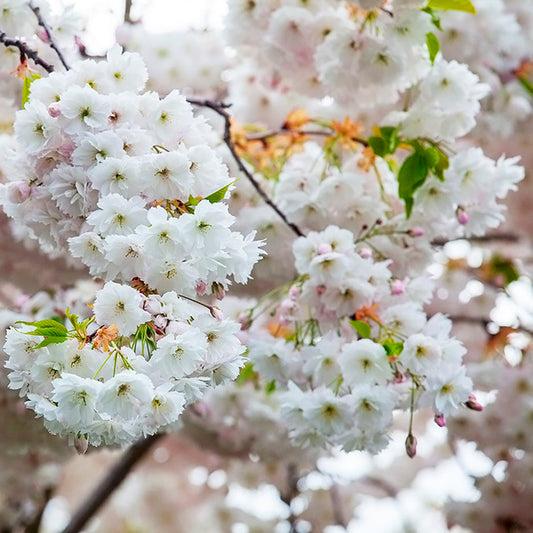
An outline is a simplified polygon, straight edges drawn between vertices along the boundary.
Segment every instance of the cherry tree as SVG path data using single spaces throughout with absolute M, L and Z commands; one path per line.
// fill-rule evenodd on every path
M 518 146 L 529 141 L 527 122 L 532 110 L 531 54 L 533 10 L 520 2 L 453 0 L 266 1 L 229 0 L 224 30 L 153 35 L 133 16 L 129 1 L 115 43 L 102 58 L 87 54 L 82 21 L 73 9 L 56 10 L 45 2 L 5 1 L 0 17 L 5 134 L 2 138 L 0 201 L 13 242 L 5 265 L 19 275 L 2 289 L 6 386 L 50 433 L 84 454 L 98 447 L 128 448 L 77 512 L 53 510 L 57 497 L 26 520 L 49 531 L 79 532 L 149 448 L 169 459 L 173 448 L 195 458 L 197 477 L 180 472 L 179 485 L 190 493 L 199 475 L 202 492 L 191 505 L 207 511 L 205 524 L 181 512 L 179 520 L 204 530 L 282 531 L 355 530 L 365 526 L 365 509 L 382 508 L 399 515 L 391 532 L 464 526 L 476 531 L 511 531 L 531 528 L 531 384 L 529 348 L 532 331 L 529 238 L 512 222 L 528 215 L 516 204 L 510 211 L 511 226 L 505 227 L 507 193 L 528 188 Z M 471 474 L 480 496 L 475 502 L 451 502 L 437 518 L 427 504 L 406 511 L 416 491 L 415 475 L 459 463 L 465 440 L 476 444 L 485 467 Z M 224 507 L 231 483 L 256 488 L 268 483 L 284 511 L 270 519 Z M 374 469 L 357 475 L 335 473 L 330 458 L 365 456 Z M 389 468 L 405 472 L 391 483 L 379 461 L 401 441 L 404 455 L 392 458 Z M 158 490 L 157 482 L 125 485 L 140 501 Z M 362 503 L 361 495 L 370 490 L 377 498 Z M 180 527 L 171 519 L 157 530 Z M 416 454 L 427 445 L 427 460 Z

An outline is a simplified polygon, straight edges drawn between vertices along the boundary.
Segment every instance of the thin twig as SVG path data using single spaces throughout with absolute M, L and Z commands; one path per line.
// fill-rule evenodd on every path
M 34 5 L 33 2 L 29 2 L 29 6 L 35 15 L 39 24 L 45 32 L 48 39 L 48 43 L 53 50 L 54 50 L 60 61 L 66 70 L 69 70 L 70 68 L 58 46 L 56 44 L 53 38 L 52 33 L 48 27 L 48 26 L 42 17 L 39 7 Z
M 132 0 L 125 0 L 124 14 L 123 19 L 124 23 L 134 24 L 132 23 L 136 22 L 132 20 L 131 16 Z
M 0 32 L 0 42 L 4 44 L 7 47 L 13 46 L 19 49 L 22 63 L 26 58 L 30 58 L 36 65 L 41 66 L 45 70 L 50 73 L 54 71 L 54 67 L 42 59 L 40 57 L 36 51 L 32 49 L 25 43 L 17 39 L 12 39 L 8 37 L 4 32 Z
M 61 533 L 78 533 L 84 526 L 96 513 L 118 487 L 132 469 L 147 452 L 157 440 L 161 438 L 163 434 L 156 434 L 145 438 L 141 439 L 132 445 L 121 457 L 83 503 L 75 513 L 70 522 Z
M 245 166 L 237 153 L 231 137 L 231 118 L 229 114 L 226 110 L 229 106 L 228 104 L 215 102 L 208 100 L 187 99 L 190 104 L 211 109 L 224 119 L 225 122 L 223 139 L 231 153 L 233 158 L 237 164 L 239 169 L 247 178 L 264 201 L 280 216 L 287 226 L 291 228 L 294 233 L 299 236 L 304 236 L 303 232 L 293 223 L 288 220 L 286 216 L 279 208 L 269 197 L 258 182 Z

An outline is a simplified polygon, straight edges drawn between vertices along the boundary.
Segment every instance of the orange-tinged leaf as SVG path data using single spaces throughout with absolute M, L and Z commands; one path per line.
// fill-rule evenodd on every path
M 292 130 L 298 130 L 300 129 L 311 120 L 307 113 L 305 109 L 298 108 L 290 111 L 283 125 L 283 129 Z
M 114 340 L 118 335 L 119 331 L 115 324 L 113 324 L 109 326 L 104 326 L 97 331 L 96 336 L 93 342 L 96 348 L 102 348 L 105 352 L 109 351 L 109 346 L 110 342 Z

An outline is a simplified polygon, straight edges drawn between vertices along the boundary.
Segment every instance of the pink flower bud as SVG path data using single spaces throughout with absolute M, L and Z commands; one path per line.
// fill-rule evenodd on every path
M 180 335 L 182 334 L 189 329 L 188 325 L 182 322 L 176 321 L 170 321 L 167 326 L 165 333 L 168 334 Z
M 39 28 L 36 32 L 37 37 L 44 43 L 50 43 L 50 37 L 48 33 L 44 28 L 40 27 Z
M 366 259 L 372 257 L 372 250 L 366 246 L 359 251 L 359 255 L 364 259 Z
M 48 110 L 49 115 L 53 118 L 57 118 L 61 113 L 60 103 L 53 103 L 49 105 Z
M 446 426 L 446 422 L 445 418 L 443 414 L 436 414 L 434 418 L 435 423 L 440 427 L 444 427 Z
M 154 319 L 154 325 L 158 328 L 164 330 L 169 322 L 167 318 L 163 315 L 157 315 Z
M 203 295 L 206 293 L 207 287 L 206 283 L 204 281 L 200 281 L 197 285 L 196 287 L 196 291 L 198 295 Z
M 223 286 L 219 283 L 214 281 L 211 287 L 212 292 L 218 300 L 222 300 L 225 296 L 225 290 Z
M 425 231 L 423 227 L 419 226 L 414 226 L 408 230 L 408 234 L 413 237 L 420 237 L 424 235 Z
M 405 291 L 405 284 L 402 280 L 396 279 L 391 284 L 391 293 L 394 295 L 400 295 L 404 293 Z
M 332 252 L 332 248 L 330 244 L 328 243 L 321 243 L 316 249 L 317 254 L 319 255 L 323 255 Z
M 295 300 L 299 297 L 301 293 L 301 289 L 298 287 L 293 285 L 293 286 L 290 287 L 288 293 L 289 297 L 293 300 Z
M 470 394 L 469 399 L 465 402 L 465 406 L 472 410 L 477 411 L 481 411 L 483 410 L 483 406 L 478 402 L 474 394 Z
M 211 306 L 210 309 L 210 314 L 216 319 L 220 321 L 221 321 L 224 319 L 224 315 L 222 311 L 218 308 L 214 306 Z
M 242 313 L 238 316 L 238 322 L 239 322 L 241 326 L 241 330 L 246 330 L 250 328 L 252 323 L 252 322 L 248 314 Z
M 323 294 L 326 290 L 326 287 L 323 285 L 319 285 L 316 289 L 316 291 L 319 296 Z
M 468 213 L 461 208 L 459 208 L 456 215 L 457 217 L 458 222 L 462 225 L 463 225 L 467 224 L 469 220 L 469 216 Z
M 412 434 L 410 432 L 406 439 L 405 444 L 406 453 L 408 457 L 412 458 L 416 455 L 417 447 L 417 440 L 415 436 Z

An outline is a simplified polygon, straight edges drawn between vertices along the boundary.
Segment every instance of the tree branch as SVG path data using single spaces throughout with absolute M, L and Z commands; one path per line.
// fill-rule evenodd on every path
M 336 134 L 332 131 L 320 130 L 300 130 L 296 131 L 289 129 L 285 128 L 281 128 L 277 130 L 274 130 L 262 133 L 252 134 L 246 137 L 247 140 L 265 140 L 271 137 L 281 134 L 290 133 L 302 135 L 315 136 L 324 136 L 329 137 Z M 359 137 L 350 137 L 351 140 L 360 144 L 364 146 L 368 146 L 368 142 L 364 139 Z
M 239 169 L 247 178 L 261 197 L 282 219 L 289 228 L 298 236 L 304 236 L 303 232 L 293 223 L 288 220 L 286 216 L 279 208 L 269 197 L 258 182 L 245 166 L 236 151 L 231 136 L 231 118 L 229 114 L 226 110 L 231 105 L 206 100 L 188 99 L 187 101 L 192 105 L 211 109 L 224 119 L 224 134 L 223 139 L 229 150 Z
M 39 26 L 41 26 L 45 32 L 49 42 L 50 47 L 54 50 L 65 69 L 68 70 L 70 69 L 69 65 L 66 62 L 62 53 L 56 44 L 52 36 L 52 34 L 46 23 L 42 17 L 39 7 L 34 5 L 33 2 L 30 1 L 28 5 L 35 15 L 37 19 Z
M 157 440 L 164 436 L 161 434 L 157 434 L 141 439 L 135 443 L 128 449 L 124 453 L 117 462 L 77 510 L 69 523 L 62 533 L 78 533 L 84 526 L 96 513 L 118 487 L 132 469 L 147 452 Z
M 40 57 L 36 51 L 32 49 L 25 43 L 17 39 L 12 39 L 8 37 L 5 33 L 0 31 L 0 42 L 4 44 L 7 47 L 13 46 L 19 49 L 21 57 L 21 63 L 26 58 L 30 58 L 36 65 L 40 66 L 49 73 L 54 72 L 54 67 L 42 59 Z
M 125 0 L 124 12 L 123 19 L 124 23 L 127 23 L 132 24 L 136 22 L 132 20 L 131 16 L 132 0 Z

